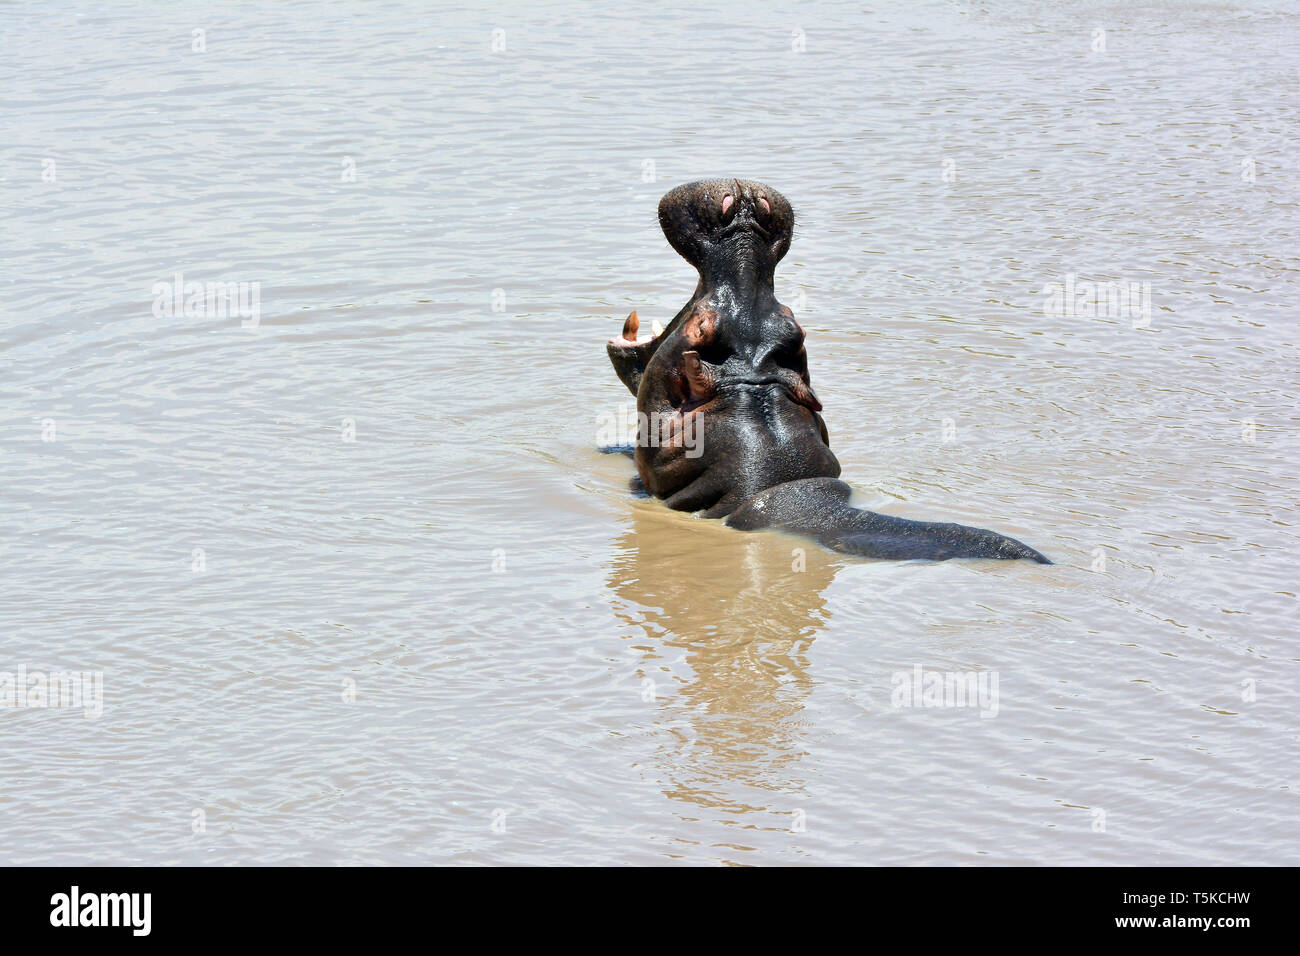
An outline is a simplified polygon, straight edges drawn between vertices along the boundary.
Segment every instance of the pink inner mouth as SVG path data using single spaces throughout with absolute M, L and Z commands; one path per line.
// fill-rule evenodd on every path
M 651 334 L 645 335 L 638 335 L 639 327 L 639 318 L 635 310 L 629 314 L 624 324 L 622 332 L 609 340 L 612 345 L 623 348 L 632 348 L 650 341 L 655 337 Z
M 731 194 L 727 194 L 723 197 L 722 204 L 722 213 L 725 215 L 734 203 L 734 198 Z

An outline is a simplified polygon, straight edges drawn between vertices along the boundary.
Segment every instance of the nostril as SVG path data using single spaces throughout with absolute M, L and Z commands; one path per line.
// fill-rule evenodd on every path
M 734 198 L 732 194 L 729 193 L 724 195 L 721 206 L 723 215 L 726 215 L 729 211 L 734 203 Z

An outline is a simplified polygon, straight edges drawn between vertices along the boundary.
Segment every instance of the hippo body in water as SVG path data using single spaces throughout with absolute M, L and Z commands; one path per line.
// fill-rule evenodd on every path
M 802 326 L 774 294 L 774 268 L 790 247 L 794 213 L 783 195 L 762 184 L 743 180 L 710 180 L 681 185 L 663 197 L 657 213 L 671 246 L 698 270 L 695 293 L 667 327 L 638 339 L 639 320 L 635 311 L 606 349 L 619 377 L 637 398 L 640 427 L 634 461 L 645 488 L 675 509 L 702 513 L 741 530 L 776 528 L 807 536 L 838 552 L 877 558 L 938 560 L 961 557 L 1048 560 L 1030 547 L 994 532 L 954 524 L 915 521 L 849 507 L 850 487 L 839 479 L 840 464 L 831 450 L 821 405 L 811 387 Z

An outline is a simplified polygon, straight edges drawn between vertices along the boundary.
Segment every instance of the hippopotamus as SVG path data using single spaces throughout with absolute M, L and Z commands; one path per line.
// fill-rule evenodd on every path
M 955 558 L 1027 559 L 1050 565 L 1046 556 L 1016 540 L 988 530 L 955 524 L 912 520 L 850 507 L 851 487 L 839 479 L 841 466 L 831 448 L 821 403 L 811 387 L 803 326 L 774 293 L 774 269 L 789 249 L 795 216 L 788 200 L 772 187 L 748 180 L 716 179 L 683 184 L 665 194 L 658 205 L 658 219 L 670 245 L 698 271 L 695 293 L 666 327 L 654 326 L 654 335 L 639 335 L 639 317 L 634 310 L 606 348 L 617 375 L 636 397 L 639 429 L 633 460 L 644 488 L 672 508 L 702 514 L 740 530 L 779 529 L 813 539 L 836 552 L 873 558 L 941 560 Z

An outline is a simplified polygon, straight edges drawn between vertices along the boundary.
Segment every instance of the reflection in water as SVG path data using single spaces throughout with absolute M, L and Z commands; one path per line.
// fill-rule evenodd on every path
M 774 533 L 746 534 L 670 512 L 658 501 L 631 501 L 632 525 L 621 537 L 608 581 L 615 594 L 614 609 L 619 618 L 653 640 L 645 650 L 646 676 L 656 676 L 650 662 L 665 658 L 679 686 L 676 696 L 660 696 L 664 707 L 679 718 L 660 721 L 659 772 L 666 794 L 698 805 L 741 812 L 769 809 L 770 794 L 754 794 L 750 805 L 734 799 L 748 787 L 762 791 L 797 792 L 804 783 L 795 776 L 797 760 L 804 754 L 800 717 L 813 684 L 807 657 L 812 641 L 828 620 L 823 594 L 841 563 L 837 557 L 811 543 Z M 775 809 L 785 810 L 788 800 L 779 800 Z

